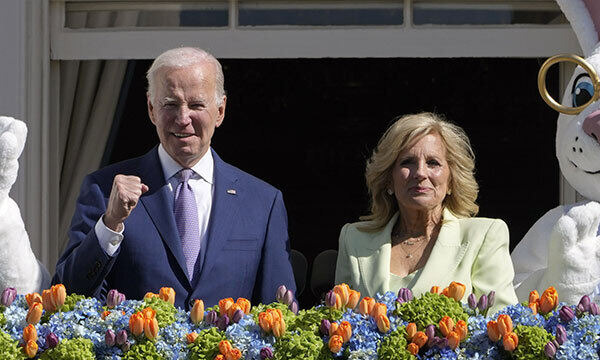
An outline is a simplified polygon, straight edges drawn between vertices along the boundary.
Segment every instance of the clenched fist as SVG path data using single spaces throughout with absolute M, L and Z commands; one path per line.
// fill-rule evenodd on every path
M 116 175 L 114 179 L 107 208 L 103 220 L 105 225 L 112 230 L 118 232 L 122 230 L 123 226 L 123 222 L 130 214 L 137 204 L 141 195 L 149 190 L 148 186 L 142 183 L 140 178 L 136 176 Z

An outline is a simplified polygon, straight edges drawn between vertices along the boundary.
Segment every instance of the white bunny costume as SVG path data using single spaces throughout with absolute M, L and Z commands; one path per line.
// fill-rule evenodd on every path
M 540 292 L 552 285 L 557 289 L 560 301 L 576 305 L 583 294 L 596 295 L 598 302 L 598 286 L 600 282 L 600 239 L 599 235 L 600 212 L 600 140 L 600 103 L 597 99 L 576 115 L 560 114 L 557 125 L 556 146 L 556 153 L 562 173 L 569 183 L 581 194 L 590 200 L 571 205 L 557 207 L 549 211 L 537 221 L 513 251 L 512 255 L 515 271 L 514 283 L 519 301 L 526 301 L 531 290 L 536 289 Z M 596 72 L 600 74 L 600 0 L 557 0 L 577 36 L 587 62 Z M 571 107 L 581 106 L 593 99 L 599 84 L 594 85 L 595 80 L 579 65 L 573 75 L 563 97 L 562 104 Z
M 0 291 L 7 287 L 14 287 L 20 295 L 32 292 L 37 292 L 48 287 L 50 283 L 50 275 L 44 266 L 38 262 L 30 247 L 30 242 L 17 204 L 9 196 L 9 191 L 16 179 L 18 170 L 18 159 L 24 147 L 27 133 L 27 127 L 23 122 L 9 117 L 0 116 Z

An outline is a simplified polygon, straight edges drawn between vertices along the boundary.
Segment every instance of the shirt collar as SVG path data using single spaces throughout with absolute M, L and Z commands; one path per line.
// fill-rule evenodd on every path
M 214 162 L 211 149 L 209 149 L 205 154 L 191 169 L 208 183 L 213 184 Z M 160 144 L 158 148 L 158 155 L 164 174 L 166 182 L 169 182 L 170 178 L 180 171 L 183 167 L 180 165 L 167 153 L 162 144 Z

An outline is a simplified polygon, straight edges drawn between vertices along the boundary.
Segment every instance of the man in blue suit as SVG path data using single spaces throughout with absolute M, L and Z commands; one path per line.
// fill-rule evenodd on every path
M 109 289 L 117 289 L 129 298 L 140 299 L 148 292 L 157 292 L 162 287 L 172 287 L 176 293 L 175 305 L 188 309 L 195 299 L 202 299 L 208 307 L 225 297 L 244 297 L 254 302 L 271 303 L 280 284 L 296 291 L 291 265 L 286 212 L 281 192 L 264 182 L 222 161 L 210 146 L 213 133 L 222 123 L 225 113 L 226 99 L 221 65 L 214 57 L 201 49 L 191 48 L 177 48 L 161 54 L 149 69 L 147 102 L 149 116 L 158 133 L 160 144 L 145 155 L 106 167 L 87 176 L 83 182 L 69 233 L 69 244 L 57 264 L 53 283 L 63 283 L 69 292 L 79 293 L 104 299 Z

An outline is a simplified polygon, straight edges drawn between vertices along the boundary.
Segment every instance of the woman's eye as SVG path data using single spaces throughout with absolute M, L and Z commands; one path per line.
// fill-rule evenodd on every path
M 427 163 L 430 166 L 440 166 L 441 164 L 436 160 L 428 160 Z
M 413 159 L 407 158 L 408 159 L 403 159 L 399 162 L 401 166 L 406 166 L 412 164 L 414 162 Z
M 578 107 L 584 105 L 593 97 L 594 93 L 594 88 L 592 84 L 586 80 L 582 80 L 582 81 L 576 84 L 572 93 L 572 107 Z

